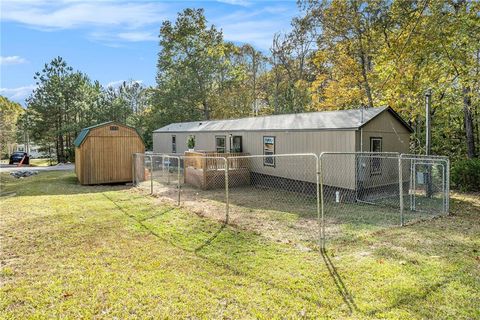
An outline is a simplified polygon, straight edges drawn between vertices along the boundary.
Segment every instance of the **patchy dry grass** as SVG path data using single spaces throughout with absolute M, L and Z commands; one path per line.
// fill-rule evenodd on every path
M 2 174 L 2 194 L 16 195 L 1 198 L 2 289 L 0 308 L 4 318 L 167 318 L 313 318 L 472 319 L 480 317 L 480 201 L 478 196 L 455 194 L 452 203 L 453 215 L 401 228 L 379 229 L 354 241 L 338 242 L 329 246 L 327 253 L 301 250 L 292 243 L 280 243 L 255 232 L 209 219 L 120 186 L 80 187 L 70 172 L 42 172 L 37 176 L 19 181 Z M 296 221 L 296 216 L 289 216 L 284 222 Z
M 230 208 L 228 224 L 242 230 L 258 234 L 270 240 L 281 243 L 289 243 L 305 249 L 318 249 L 319 236 L 319 213 L 317 209 L 316 196 L 277 189 L 258 186 L 242 186 L 229 188 Z M 325 234 L 329 244 L 337 242 L 343 245 L 347 242 L 354 242 L 382 229 L 400 226 L 401 220 L 398 197 L 386 199 L 385 203 L 380 201 L 376 204 L 341 202 L 337 203 L 332 200 L 326 201 L 324 206 L 325 226 Z M 181 204 L 183 208 L 200 216 L 221 222 L 226 221 L 225 189 L 203 190 L 182 184 L 181 193 Z M 159 200 L 160 204 L 171 203 L 177 203 L 178 193 L 176 175 L 170 175 L 170 184 L 153 182 L 153 194 Z M 410 211 L 406 209 L 404 213 L 404 222 L 410 224 L 440 215 L 442 211 L 442 199 L 434 199 L 434 206 L 430 205 L 429 208 L 435 208 L 435 211 Z M 149 193 L 151 189 L 151 184 L 149 180 L 138 184 L 137 190 L 144 194 Z M 407 208 L 409 204 L 409 195 L 404 198 Z M 164 177 L 156 176 L 157 180 L 167 181 Z M 419 197 L 416 202 L 420 203 L 423 199 Z

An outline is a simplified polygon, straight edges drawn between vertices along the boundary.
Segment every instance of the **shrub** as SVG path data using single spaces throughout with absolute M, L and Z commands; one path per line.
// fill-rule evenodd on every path
M 469 159 L 461 160 L 455 163 L 454 164 L 451 171 L 451 179 L 454 186 L 455 187 L 463 191 L 480 191 L 480 159 Z

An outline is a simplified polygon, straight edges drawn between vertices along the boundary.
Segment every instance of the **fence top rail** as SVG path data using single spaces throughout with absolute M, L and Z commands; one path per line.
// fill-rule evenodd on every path
M 441 161 L 443 162 L 432 163 L 432 162 L 419 161 L 421 162 L 416 162 L 413 164 L 418 165 L 436 165 L 444 167 L 445 166 L 445 162 Z M 409 160 L 411 159 L 406 159 Z
M 262 155 L 251 155 L 247 154 L 247 155 L 238 156 L 238 157 L 243 158 L 258 158 L 277 157 L 293 157 L 310 156 L 315 158 L 319 158 L 318 157 L 315 153 L 295 153 L 293 154 L 282 154 Z
M 400 154 L 401 153 L 395 152 L 365 152 L 367 151 L 359 152 L 352 152 L 348 151 L 344 152 L 340 151 L 326 151 L 320 153 L 320 158 L 322 155 L 335 154 L 339 154 L 358 155 L 378 155 L 395 156 L 399 156 Z
M 235 153 L 233 152 L 221 153 L 213 151 L 187 151 L 184 153 L 184 157 L 217 157 L 221 158 L 236 157 L 250 155 L 247 153 Z
M 160 153 L 149 152 L 145 153 L 146 155 L 157 156 L 173 156 L 180 157 L 184 155 L 180 153 Z
M 400 154 L 396 152 L 322 152 L 318 158 L 323 159 L 328 156 L 332 156 L 337 155 L 337 156 L 342 155 L 357 156 L 365 158 L 372 158 L 393 159 L 399 159 Z
M 450 159 L 446 156 L 436 155 L 429 155 L 411 154 L 403 154 L 403 153 L 399 155 L 403 158 L 415 159 L 416 158 L 423 159 L 427 158 L 442 160 L 448 160 Z

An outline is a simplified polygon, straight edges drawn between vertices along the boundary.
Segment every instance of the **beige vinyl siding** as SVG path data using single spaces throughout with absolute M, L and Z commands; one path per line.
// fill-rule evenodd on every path
M 229 134 L 242 136 L 243 152 L 253 155 L 263 155 L 263 136 L 275 136 L 275 154 L 314 153 L 318 155 L 323 152 L 352 152 L 361 150 L 360 130 L 363 132 L 363 151 L 370 151 L 370 137 L 382 137 L 382 152 L 392 152 L 407 153 L 409 149 L 410 132 L 391 112 L 385 111 L 376 116 L 361 129 L 303 130 L 285 131 L 232 131 L 170 132 L 153 132 L 154 152 L 161 153 L 171 153 L 171 135 L 177 135 L 177 153 L 182 154 L 187 150 L 186 142 L 189 135 L 195 135 L 196 139 L 195 150 L 204 151 L 215 151 L 215 136 L 223 135 L 227 137 L 227 150 L 230 150 L 230 143 Z M 327 185 L 351 189 L 355 188 L 356 182 L 356 160 L 354 155 L 328 157 L 325 163 L 327 167 L 323 169 L 324 183 Z M 314 182 L 315 177 L 299 169 L 300 165 L 292 168 L 292 164 L 288 161 L 277 158 L 275 167 L 263 166 L 263 163 L 256 163 L 252 166 L 262 173 L 292 179 Z M 389 184 L 395 180 L 397 169 L 392 166 L 399 165 L 392 160 L 382 161 L 381 174 L 370 181 L 370 186 L 376 186 L 382 184 Z M 369 161 L 366 174 L 370 175 L 371 165 Z
M 409 153 L 410 143 L 410 131 L 396 118 L 390 112 L 383 112 L 368 123 L 361 129 L 363 133 L 357 132 L 357 150 L 361 151 L 360 136 L 363 136 L 363 151 L 371 151 L 370 146 L 371 138 L 382 138 L 382 152 L 388 152 Z M 375 174 L 371 172 L 371 165 L 370 160 L 366 160 L 366 173 L 367 177 L 364 187 L 367 188 L 394 184 L 398 182 L 398 159 L 382 159 L 380 174 Z
M 409 152 L 410 136 L 409 130 L 389 112 L 383 112 L 364 126 L 362 129 L 363 133 L 363 151 L 370 151 L 370 137 L 382 137 L 383 143 L 383 152 L 392 152 L 407 153 Z
M 324 151 L 347 152 L 355 152 L 355 130 L 320 130 L 318 131 L 296 131 L 288 132 L 280 131 L 206 132 L 184 133 L 178 132 L 172 133 L 154 132 L 154 153 L 171 153 L 171 138 L 174 134 L 177 138 L 177 153 L 182 154 L 188 150 L 186 142 L 189 135 L 195 135 L 196 139 L 195 151 L 215 151 L 215 137 L 225 135 L 227 139 L 227 152 L 230 148 L 230 136 L 242 136 L 243 152 L 253 155 L 263 155 L 263 136 L 275 136 L 275 154 L 313 153 L 318 154 Z M 311 182 L 316 182 L 314 162 L 314 158 L 304 158 L 309 160 L 297 161 L 298 167 L 294 167 L 295 161 L 291 158 L 283 158 L 277 157 L 275 167 L 263 166 L 263 159 L 252 159 L 253 164 L 251 166 L 256 172 L 280 177 Z M 333 174 L 325 173 L 325 179 L 326 183 L 345 188 L 353 188 L 355 166 L 346 161 L 337 165 L 344 174 L 341 180 Z M 303 165 L 309 166 L 306 170 L 300 167 Z

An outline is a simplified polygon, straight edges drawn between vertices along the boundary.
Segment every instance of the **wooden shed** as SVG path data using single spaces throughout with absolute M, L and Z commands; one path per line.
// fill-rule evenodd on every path
M 75 140 L 75 171 L 79 182 L 83 185 L 115 183 L 132 181 L 132 153 L 145 153 L 145 144 L 135 128 L 111 121 L 88 127 L 83 129 Z

